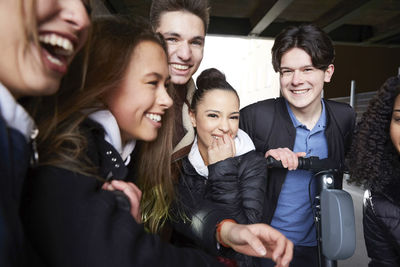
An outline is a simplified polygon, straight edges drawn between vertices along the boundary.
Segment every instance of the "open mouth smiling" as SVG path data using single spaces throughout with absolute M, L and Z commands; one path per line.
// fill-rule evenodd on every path
M 69 58 L 73 55 L 75 50 L 74 45 L 70 39 L 64 37 L 54 33 L 39 34 L 39 40 L 41 47 L 48 53 L 45 53 L 45 58 L 53 64 L 60 67 L 66 66 Z

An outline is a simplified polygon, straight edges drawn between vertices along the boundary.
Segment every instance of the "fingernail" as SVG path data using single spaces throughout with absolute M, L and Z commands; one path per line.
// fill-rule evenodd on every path
M 262 256 L 266 255 L 266 250 L 262 247 L 261 247 L 257 249 L 257 252 Z

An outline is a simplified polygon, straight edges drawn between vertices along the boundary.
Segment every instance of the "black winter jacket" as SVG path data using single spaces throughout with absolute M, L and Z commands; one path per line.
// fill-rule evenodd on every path
M 296 130 L 294 127 L 286 106 L 285 99 L 281 98 L 269 99 L 252 104 L 244 108 L 240 112 L 240 128 L 246 132 L 253 141 L 257 151 L 264 153 L 270 149 L 285 147 L 293 150 L 296 134 Z M 349 105 L 324 99 L 327 115 L 327 126 L 325 130 L 328 146 L 328 158 L 334 160 L 344 167 L 345 154 L 349 149 L 354 129 L 355 119 L 355 113 Z M 270 223 L 276 208 L 280 192 L 287 175 L 287 169 L 280 169 L 274 168 L 268 172 L 267 201 L 268 205 L 264 205 L 264 212 L 267 217 L 266 223 Z M 336 188 L 341 188 L 342 181 L 337 181 Z
M 363 219 L 364 235 L 368 255 L 371 260 L 368 267 L 389 267 L 400 266 L 400 201 L 398 196 L 393 196 L 393 194 L 399 195 L 400 186 L 398 185 L 393 187 L 385 194 L 372 192 L 368 191 L 368 196 L 364 202 L 364 215 Z
M 184 248 L 177 248 L 160 240 L 158 236 L 146 233 L 143 226 L 136 223 L 119 196 L 112 192 L 101 189 L 102 182 L 91 176 L 86 176 L 66 169 L 49 166 L 43 166 L 36 169 L 30 179 L 29 191 L 25 199 L 23 215 L 25 228 L 30 239 L 47 266 L 121 266 L 217 266 L 221 265 L 214 258 L 199 250 Z M 104 132 L 102 126 L 88 119 L 83 124 L 81 128 L 86 134 L 88 145 L 88 156 L 94 165 L 98 167 L 98 176 L 105 178 L 111 175 L 113 179 L 118 179 L 128 181 L 127 169 L 118 153 L 113 146 L 104 140 Z
M 265 220 L 263 213 L 263 206 L 266 205 L 265 200 L 265 196 L 267 181 L 267 168 L 265 158 L 259 152 L 251 151 L 243 155 L 223 160 L 208 166 L 209 174 L 208 178 L 199 175 L 186 157 L 182 161 L 182 174 L 178 186 L 178 193 L 179 199 L 178 208 L 179 212 L 177 214 L 186 216 L 187 220 L 178 217 L 173 226 L 175 230 L 189 239 L 193 239 L 197 245 L 215 254 L 216 244 L 208 242 L 203 238 L 196 238 L 199 234 L 195 233 L 204 231 L 198 222 L 198 217 L 203 217 L 205 213 L 204 208 L 206 202 L 211 211 L 214 207 L 222 207 L 226 214 L 220 214 L 220 220 L 228 218 L 232 218 L 239 223 L 246 224 L 259 223 Z M 202 223 L 208 223 L 204 219 Z M 229 252 L 227 256 L 233 256 Z

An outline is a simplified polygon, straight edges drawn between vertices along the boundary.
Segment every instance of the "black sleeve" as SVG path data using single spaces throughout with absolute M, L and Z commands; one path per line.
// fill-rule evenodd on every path
M 263 156 L 254 151 L 251 151 L 239 157 L 231 158 L 209 165 L 209 181 L 206 193 L 206 198 L 214 202 L 222 204 L 231 212 L 233 217 L 240 223 L 246 224 L 257 223 L 261 222 L 263 218 L 262 213 L 265 200 L 265 195 L 267 180 L 267 171 L 266 162 Z
M 204 198 L 204 194 L 202 190 L 197 190 L 196 186 L 189 184 L 186 180 L 182 175 L 176 187 L 176 199 L 171 209 L 172 217 L 173 217 L 170 223 L 175 231 L 189 239 L 199 247 L 214 255 L 220 255 L 220 252 L 217 248 L 217 241 L 215 237 L 216 233 L 216 227 L 219 222 L 225 219 L 235 219 L 230 212 L 225 209 L 225 207 Z
M 373 209 L 379 208 L 379 202 L 377 206 L 371 204 L 371 199 L 367 199 L 367 206 L 365 207 L 363 219 L 364 235 L 368 256 L 371 260 L 368 267 L 379 267 L 400 266 L 400 261 L 399 254 L 394 244 L 396 244 L 385 225 L 380 218 L 376 216 Z M 398 224 L 398 217 L 393 217 L 392 220 L 396 220 L 395 225 L 398 229 L 400 226 Z M 400 228 L 396 231 L 399 232 Z M 398 209 L 398 207 L 394 209 Z
M 49 266 L 127 266 L 220 266 L 216 259 L 199 250 L 183 248 L 177 248 L 160 240 L 158 236 L 146 233 L 142 225 L 137 224 L 129 212 L 119 208 L 114 193 L 100 189 L 100 184 L 95 178 L 77 174 L 67 170 L 51 167 L 43 167 L 38 170 L 30 180 L 29 191 L 24 204 L 23 216 L 26 232 L 31 242 L 45 263 Z

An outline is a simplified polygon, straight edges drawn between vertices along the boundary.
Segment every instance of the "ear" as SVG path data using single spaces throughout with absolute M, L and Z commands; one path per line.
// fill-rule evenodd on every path
M 325 71 L 324 74 L 324 82 L 325 82 L 329 83 L 334 72 L 334 65 L 332 64 L 331 63 Z
M 191 110 L 189 110 L 189 114 L 191 122 L 193 127 L 196 127 L 196 122 L 195 113 Z

